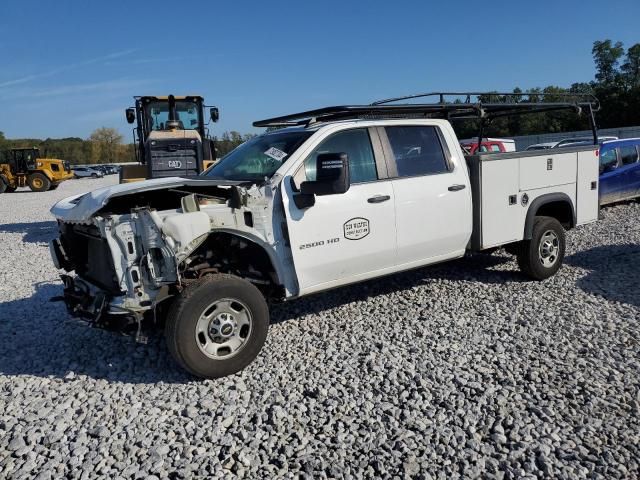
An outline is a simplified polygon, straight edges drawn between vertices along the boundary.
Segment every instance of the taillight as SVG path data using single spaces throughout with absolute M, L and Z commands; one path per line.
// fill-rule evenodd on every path
M 596 157 L 600 156 L 599 155 L 599 150 L 596 150 L 595 153 Z

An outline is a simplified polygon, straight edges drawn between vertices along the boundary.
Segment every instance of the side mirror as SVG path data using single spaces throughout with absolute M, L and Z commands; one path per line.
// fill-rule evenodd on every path
M 345 153 L 327 153 L 317 155 L 316 180 L 303 182 L 300 187 L 302 195 L 326 195 L 346 193 L 350 186 L 349 166 L 348 155 Z
M 215 123 L 216 122 L 219 120 L 219 111 L 217 107 L 211 107 L 210 110 L 210 115 L 211 121 Z
M 126 112 L 126 117 L 127 121 L 129 124 L 133 124 L 135 121 L 135 109 L 133 108 L 127 108 L 125 114 Z

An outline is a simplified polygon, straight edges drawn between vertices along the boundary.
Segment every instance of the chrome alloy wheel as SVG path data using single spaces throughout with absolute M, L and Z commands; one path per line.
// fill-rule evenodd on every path
M 558 235 L 552 230 L 545 231 L 540 240 L 539 249 L 539 260 L 544 267 L 549 268 L 553 266 L 556 262 L 558 260 L 560 247 Z
M 252 332 L 252 318 L 251 313 L 245 304 L 234 299 L 224 298 L 214 302 L 204 309 L 196 325 L 196 342 L 202 353 L 213 359 L 227 359 L 237 354 L 246 344 Z

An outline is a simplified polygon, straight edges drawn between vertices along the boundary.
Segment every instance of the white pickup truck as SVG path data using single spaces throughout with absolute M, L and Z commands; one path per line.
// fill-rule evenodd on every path
M 565 251 L 565 231 L 598 219 L 598 145 L 539 152 L 517 152 L 464 156 L 450 122 L 413 114 L 420 111 L 438 116 L 442 109 L 390 106 L 332 107 L 254 123 L 259 126 L 286 127 L 270 131 L 243 144 L 197 178 L 167 178 L 113 186 L 60 201 L 51 209 L 59 224 L 60 236 L 49 244 L 55 266 L 76 275 L 63 275 L 64 297 L 70 313 L 100 321 L 118 314 L 139 325 L 145 315 L 167 306 L 165 331 L 170 352 L 185 369 L 200 377 L 215 378 L 241 370 L 257 356 L 265 340 L 269 323 L 268 302 L 289 300 L 344 285 L 464 256 L 467 251 L 480 251 L 504 245 L 516 255 L 522 271 L 537 281 L 551 276 L 560 268 Z

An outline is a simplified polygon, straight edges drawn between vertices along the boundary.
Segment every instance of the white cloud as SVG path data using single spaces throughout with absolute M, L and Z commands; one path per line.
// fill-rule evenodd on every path
M 137 51 L 139 49 L 128 49 L 93 58 L 77 63 L 70 64 L 47 71 L 25 76 L 10 80 L 0 82 L 0 88 L 12 87 L 16 85 L 20 85 L 31 81 L 56 75 L 63 72 L 104 61 L 120 58 L 131 54 Z

